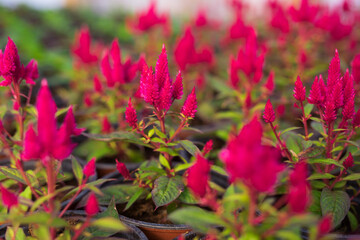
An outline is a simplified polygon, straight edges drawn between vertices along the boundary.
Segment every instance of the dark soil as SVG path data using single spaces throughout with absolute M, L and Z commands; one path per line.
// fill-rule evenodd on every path
M 166 207 L 160 207 L 155 210 L 155 206 L 151 198 L 148 200 L 143 200 L 135 202 L 128 210 L 123 212 L 125 205 L 123 204 L 117 206 L 118 211 L 123 215 L 127 217 L 142 221 L 161 224 L 173 224 L 172 222 L 167 219 L 167 211 Z

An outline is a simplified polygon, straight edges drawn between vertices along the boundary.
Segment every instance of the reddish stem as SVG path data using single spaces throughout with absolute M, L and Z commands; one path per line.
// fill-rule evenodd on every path
M 307 121 L 307 117 L 305 116 L 304 105 L 303 107 L 303 103 L 302 101 L 300 102 L 303 118 L 302 116 L 302 121 L 304 126 L 305 134 L 305 141 L 308 141 L 308 132 Z
M 79 229 L 75 231 L 75 233 L 73 237 L 72 236 L 72 240 L 74 240 L 78 239 L 79 235 L 80 237 L 81 235 L 86 228 L 90 225 L 91 216 L 87 215 L 86 219 L 85 221 Z
M 53 159 L 50 159 L 47 163 L 46 167 L 48 184 L 48 195 L 53 195 L 53 194 L 55 191 L 55 183 L 56 173 L 54 172 L 53 165 Z M 55 207 L 54 200 L 54 196 L 50 197 L 48 201 L 48 205 L 49 209 L 48 210 L 50 214 L 54 215 Z M 51 238 L 54 239 L 55 239 L 56 235 L 56 229 L 52 227 L 50 227 L 49 230 L 50 230 Z
M 270 121 L 270 125 L 276 137 L 276 138 L 280 145 L 283 152 L 284 150 L 285 154 L 292 163 L 293 161 L 292 156 L 288 149 L 281 140 L 277 132 L 276 133 L 276 129 Z
M 80 193 L 88 180 L 88 177 L 86 177 L 84 181 L 85 182 L 82 182 L 74 196 L 72 197 L 70 201 L 65 207 L 62 211 L 59 216 L 61 218 L 68 209 L 72 204 L 75 200 L 76 198 Z

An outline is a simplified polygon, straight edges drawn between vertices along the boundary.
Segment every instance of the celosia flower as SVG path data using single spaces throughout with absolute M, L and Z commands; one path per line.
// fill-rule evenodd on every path
M 293 91 L 294 93 L 293 95 L 295 99 L 301 102 L 305 101 L 306 95 L 306 90 L 299 76 L 298 76 L 296 81 L 295 83 L 295 87 Z
M 4 80 L 0 82 L 0 86 L 7 86 L 13 82 L 19 84 L 23 78 L 25 79 L 27 84 L 35 84 L 34 80 L 39 77 L 37 63 L 35 60 L 31 60 L 28 65 L 24 69 L 24 66 L 20 63 L 20 59 L 17 48 L 15 44 L 9 36 L 8 41 L 3 53 L 0 49 L 0 75 L 3 75 Z
M 136 21 L 134 22 L 130 22 L 130 26 L 133 30 L 141 32 L 147 31 L 154 27 L 154 26 L 158 25 L 162 26 L 165 34 L 167 35 L 169 32 L 169 20 L 167 16 L 163 14 L 163 15 L 158 16 L 155 10 L 156 4 L 155 6 L 155 1 L 152 1 L 148 9 L 144 11 L 137 14 Z
M 340 60 L 338 51 L 336 48 L 334 58 L 332 59 L 329 65 L 327 82 L 327 86 L 330 92 L 331 92 L 336 85 L 340 79 Z
M 37 135 L 35 132 L 32 125 L 30 125 L 25 135 L 24 142 L 24 148 L 22 156 L 22 160 L 41 159 L 44 165 L 52 158 L 59 160 L 62 160 L 69 156 L 76 144 L 72 143 L 70 137 L 73 135 L 79 135 L 84 129 L 77 129 L 71 107 L 70 107 L 63 123 L 58 131 L 55 116 L 57 109 L 46 80 L 44 79 L 41 84 L 41 87 L 38 94 L 36 106 L 38 114 L 37 131 Z
M 185 101 L 183 106 L 181 110 L 181 114 L 182 114 L 187 118 L 194 118 L 197 111 L 197 102 L 195 90 L 195 86 L 192 90 L 192 92 L 190 93 Z
M 327 11 L 323 11 L 322 15 L 318 18 L 316 20 L 314 25 L 317 27 L 322 29 L 328 32 L 332 38 L 333 39 L 338 41 L 348 36 L 352 33 L 353 28 L 353 24 L 352 23 L 346 24 L 342 23 L 340 14 L 336 11 L 331 12 Z
M 271 102 L 269 98 L 265 106 L 265 109 L 263 114 L 263 118 L 266 123 L 271 123 L 275 121 L 275 113 Z
M 300 6 L 299 9 L 297 9 L 293 6 L 290 7 L 289 12 L 294 22 L 313 22 L 316 17 L 319 10 L 319 8 L 318 7 L 314 5 L 310 5 L 309 0 L 301 0 Z
M 130 180 L 133 178 L 130 175 L 130 174 L 126 166 L 123 162 L 119 162 L 116 158 L 116 167 L 119 173 L 123 176 L 125 180 Z
M 210 139 L 210 140 L 206 142 L 202 151 L 203 151 L 203 155 L 205 155 L 211 151 L 213 147 L 213 140 Z
M 95 158 L 93 158 L 84 166 L 83 171 L 83 172 L 86 177 L 89 177 L 95 174 Z
M 318 77 L 316 76 L 311 88 L 308 99 L 307 99 L 309 103 L 313 104 L 317 104 L 318 105 L 323 103 L 325 98 L 326 97 L 322 95 L 321 87 L 319 81 L 318 82 Z
M 188 173 L 186 178 L 187 182 L 187 185 L 196 196 L 200 197 L 204 197 L 206 193 L 206 189 L 208 188 L 209 174 L 211 165 L 208 160 L 203 157 L 199 154 L 196 157 L 196 161 L 194 165 L 188 169 Z
M 76 34 L 74 47 L 73 45 L 72 49 L 72 53 L 78 57 L 84 64 L 93 64 L 97 62 L 98 58 L 96 55 L 91 52 L 91 38 L 89 30 L 87 27 L 82 27 L 80 31 Z
M 179 69 L 179 72 L 177 76 L 176 75 L 176 79 L 173 84 L 172 89 L 172 96 L 173 100 L 177 99 L 181 99 L 183 94 L 183 86 L 181 72 Z
M 329 125 L 334 121 L 335 121 L 337 116 L 336 115 L 336 106 L 332 97 L 328 97 L 324 105 L 324 113 L 323 118 L 325 122 Z
M 230 56 L 230 67 L 229 71 L 230 83 L 233 88 L 237 89 L 240 81 L 240 79 L 238 75 L 238 69 L 239 69 L 238 65 L 238 61 L 232 56 Z
M 247 77 L 249 82 L 257 83 L 261 80 L 263 67 L 264 63 L 265 53 L 263 50 L 259 55 L 258 52 L 258 45 L 256 35 L 254 29 L 247 37 L 245 46 L 239 50 L 236 62 L 237 63 L 231 62 L 231 68 L 231 74 L 235 76 L 237 74 L 237 70 L 242 70 Z
M 128 105 L 125 112 L 125 118 L 131 128 L 132 127 L 133 129 L 137 128 L 137 116 L 136 111 L 133 106 L 131 100 L 131 98 L 129 98 Z
M 139 65 L 142 65 L 144 60 L 140 58 L 138 63 L 132 63 L 130 56 L 123 64 L 121 61 L 121 52 L 119 44 L 117 39 L 114 39 L 112 43 L 109 51 L 106 51 L 101 61 L 101 70 L 107 81 L 108 87 L 113 87 L 116 83 L 120 84 L 129 83 L 135 78 L 136 74 L 139 69 Z
M 237 180 L 242 180 L 246 185 L 255 189 L 260 192 L 267 192 L 272 191 L 277 179 L 278 174 L 282 171 L 284 167 L 280 163 L 279 161 L 281 157 L 279 150 L 272 147 L 261 145 L 262 131 L 262 127 L 256 116 L 252 121 L 244 126 L 240 132 L 239 135 L 234 138 L 229 140 L 227 147 L 221 152 L 220 157 L 224 163 L 226 169 L 229 174 L 231 183 Z
M 251 31 L 253 31 L 253 28 L 250 26 L 245 25 L 245 24 L 242 18 L 241 14 L 237 14 L 236 18 L 232 25 L 230 25 L 226 39 L 227 40 L 233 40 L 238 39 L 247 38 Z
M 276 7 L 271 8 L 272 12 L 272 15 L 270 20 L 270 24 L 273 28 L 278 29 L 283 33 L 288 33 L 290 30 L 290 26 L 289 21 L 286 15 L 284 10 L 281 6 L 280 4 L 276 4 Z
M 111 124 L 107 116 L 104 116 L 102 120 L 102 133 L 106 133 L 106 134 L 111 132 L 112 125 Z
M 290 175 L 290 187 L 289 191 L 288 200 L 289 206 L 292 212 L 300 214 L 300 213 L 304 213 L 310 201 L 310 192 L 308 183 L 306 179 L 307 179 L 307 165 L 305 162 L 301 162 L 296 164 L 294 169 Z
M 351 63 L 352 72 L 353 78 L 354 76 L 354 80 L 358 85 L 360 82 L 360 54 L 359 54 L 355 56 Z
M 9 209 L 13 207 L 18 205 L 18 198 L 15 194 L 11 192 L 7 189 L 1 185 L 0 184 L 1 197 L 3 205 Z
M 103 89 L 102 85 L 98 76 L 97 75 L 96 73 L 93 79 L 93 83 L 95 92 L 100 93 L 102 93 Z
M 140 83 L 140 94 L 143 99 L 148 103 L 154 106 L 155 109 L 159 111 L 162 110 L 168 110 L 175 99 L 181 98 L 182 92 L 182 80 L 180 72 L 173 84 L 169 75 L 167 55 L 166 50 L 164 44 L 162 50 L 162 51 L 157 62 L 154 75 L 152 68 L 144 64 L 141 76 Z
M 354 165 L 354 161 L 353 157 L 351 153 L 349 153 L 348 157 L 344 160 L 343 165 L 346 170 L 349 168 L 353 167 Z
M 323 236 L 328 233 L 329 233 L 332 228 L 332 217 L 330 215 L 326 215 L 328 216 L 323 217 L 321 221 L 320 222 L 317 227 L 318 231 L 318 235 L 319 237 Z
M 352 124 L 354 129 L 355 128 L 360 126 L 360 109 L 358 109 L 358 110 L 354 116 L 353 119 Z
M 268 91 L 269 93 L 273 92 L 274 88 L 274 79 L 275 75 L 274 71 L 271 71 L 264 86 Z
M 91 107 L 93 104 L 93 102 L 91 98 L 91 94 L 87 92 L 84 94 L 84 98 L 83 101 L 86 107 Z
M 203 10 L 199 10 L 197 13 L 195 20 L 195 26 L 198 27 L 206 27 L 208 24 L 208 19 L 206 13 L 207 12 Z
M 96 215 L 99 211 L 100 210 L 99 208 L 98 201 L 95 194 L 92 193 L 89 197 L 86 204 L 85 209 L 85 211 L 88 216 L 92 216 Z
M 195 39 L 192 32 L 190 26 L 185 29 L 184 35 L 179 39 L 174 52 L 175 60 L 181 69 L 185 70 L 188 65 L 192 65 L 200 63 L 204 63 L 212 66 L 213 60 L 213 51 L 211 47 L 206 45 L 201 47 L 196 51 L 195 44 Z

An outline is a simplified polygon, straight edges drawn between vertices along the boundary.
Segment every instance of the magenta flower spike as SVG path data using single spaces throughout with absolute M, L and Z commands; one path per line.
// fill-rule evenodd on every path
M 137 127 L 137 116 L 136 111 L 133 106 L 131 100 L 131 98 L 129 98 L 128 105 L 125 112 L 125 118 L 131 128 L 136 129 Z
M 95 194 L 92 193 L 89 197 L 88 199 L 85 207 L 85 211 L 88 216 L 93 216 L 97 214 L 100 211 L 98 201 Z
M 0 184 L 1 197 L 3 205 L 9 209 L 11 209 L 13 207 L 18 205 L 18 198 L 15 194 L 11 192 L 7 189 L 1 185 Z
M 97 62 L 98 58 L 96 55 L 91 52 L 91 38 L 90 33 L 88 27 L 82 27 L 80 31 L 76 34 L 74 47 L 73 45 L 72 49 L 72 53 L 78 57 L 81 61 L 82 63 L 87 64 L 93 64 Z
M 37 61 L 33 60 L 32 59 L 24 69 L 23 73 L 23 77 L 26 81 L 27 85 L 28 84 L 34 85 L 36 83 L 33 81 L 39 77 Z
M 353 167 L 354 165 L 354 161 L 353 157 L 351 153 L 349 153 L 348 157 L 344 160 L 343 165 L 346 170 L 349 168 Z
M 41 159 L 44 165 L 52 158 L 59 160 L 62 160 L 69 156 L 76 144 L 72 144 L 70 136 L 74 135 L 78 135 L 85 129 L 77 129 L 71 106 L 59 131 L 57 128 L 56 120 L 55 116 L 57 109 L 46 80 L 44 78 L 41 83 L 41 87 L 38 94 L 36 106 L 38 114 L 37 119 L 37 134 L 34 130 L 31 124 L 25 134 L 24 143 L 24 147 L 22 155 L 22 160 Z
M 272 191 L 277 179 L 278 174 L 285 168 L 280 163 L 281 155 L 277 148 L 262 145 L 261 140 L 263 132 L 261 124 L 255 116 L 250 122 L 243 127 L 238 136 L 230 140 L 229 141 L 227 147 L 221 151 L 220 156 L 225 165 L 226 170 L 229 174 L 231 182 L 242 180 L 249 187 L 254 188 L 260 192 L 268 192 Z
M 102 125 L 102 133 L 103 133 L 107 134 L 111 132 L 111 128 L 112 128 L 111 124 L 107 116 L 104 116 L 101 123 Z
M 203 151 L 203 155 L 205 155 L 210 152 L 213 148 L 213 140 L 209 139 L 211 140 L 207 141 L 203 148 L 202 153 Z
M 181 110 L 181 114 L 182 114 L 187 118 L 194 118 L 197 111 L 197 102 L 195 90 L 195 87 L 194 87 L 191 92 L 188 96 L 184 103 L 184 104 Z
M 352 74 L 354 78 L 354 80 L 358 85 L 360 82 L 360 54 L 359 54 L 355 56 L 351 63 L 351 68 Z
M 307 179 L 307 164 L 304 162 L 300 162 L 295 165 L 295 167 L 293 171 L 290 175 L 290 187 L 289 191 L 288 200 L 289 206 L 292 212 L 300 214 L 305 212 L 308 205 L 310 201 L 310 196 L 309 185 L 306 179 Z
M 275 75 L 274 71 L 271 71 L 264 86 L 270 93 L 273 92 L 275 86 L 274 81 Z
M 173 100 L 177 99 L 181 99 L 183 94 L 183 86 L 181 72 L 179 69 L 179 71 L 174 82 L 172 86 L 172 96 Z
M 301 102 L 305 101 L 306 95 L 306 90 L 299 76 L 298 76 L 296 81 L 295 83 L 295 87 L 293 91 L 294 93 L 293 95 L 295 99 Z
M 8 41 L 2 56 L 1 67 L 0 65 L 1 74 L 4 78 L 5 80 L 1 82 L 1 86 L 5 86 L 9 85 L 12 81 L 17 82 L 18 82 L 22 71 L 19 57 L 17 48 L 15 44 L 12 39 L 8 36 Z
M 266 123 L 271 123 L 275 121 L 275 113 L 271 102 L 269 98 L 265 106 L 265 109 L 263 114 L 263 118 Z
M 340 79 L 340 60 L 338 51 L 336 48 L 334 58 L 332 59 L 329 65 L 327 82 L 327 86 L 329 90 L 330 91 L 334 90 L 333 89 L 337 84 Z
M 322 95 L 322 92 L 320 84 L 317 76 L 316 76 L 311 88 L 308 99 L 307 99 L 309 103 L 313 104 L 317 104 L 318 105 L 323 103 L 325 98 L 326 97 Z
M 211 165 L 208 160 L 199 154 L 196 157 L 196 161 L 194 165 L 188 169 L 188 173 L 186 178 L 187 184 L 187 185 L 196 196 L 200 197 L 204 197 L 206 193 L 206 191 L 209 185 L 208 180 L 209 182 L 209 174 L 211 166 Z
M 96 159 L 94 158 L 93 158 L 84 166 L 83 171 L 84 175 L 87 177 L 93 176 L 95 174 L 95 170 L 96 166 L 95 163 Z
M 97 74 L 96 73 L 93 79 L 93 85 L 95 92 L 100 93 L 100 95 L 103 91 L 103 88 L 100 80 Z
M 119 162 L 116 158 L 116 167 L 119 173 L 123 176 L 125 180 L 130 180 L 133 178 L 130 175 L 130 174 L 126 166 L 123 162 Z

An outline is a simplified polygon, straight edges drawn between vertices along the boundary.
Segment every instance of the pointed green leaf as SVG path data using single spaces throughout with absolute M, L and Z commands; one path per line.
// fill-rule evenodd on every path
M 171 177 L 171 178 L 164 176 L 162 176 L 157 179 L 156 179 L 154 183 L 154 187 L 151 193 L 152 194 L 152 198 L 157 208 L 158 207 L 163 206 L 168 204 L 178 198 L 181 193 L 184 189 L 184 185 L 180 176 Z

